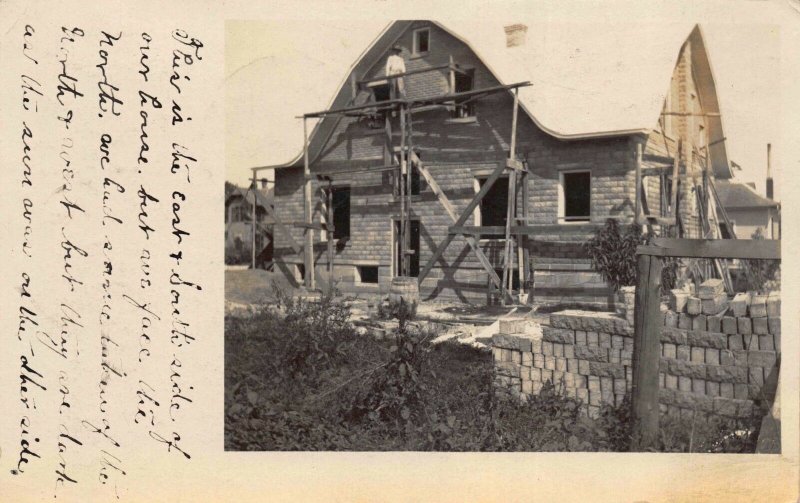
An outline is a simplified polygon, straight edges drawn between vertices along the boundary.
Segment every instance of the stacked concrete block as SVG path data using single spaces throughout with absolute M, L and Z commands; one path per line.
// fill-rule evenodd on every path
M 669 305 L 662 306 L 661 357 L 659 368 L 660 408 L 667 414 L 689 417 L 723 416 L 734 419 L 743 418 L 753 410 L 754 401 L 760 400 L 764 383 L 775 368 L 780 349 L 780 298 L 777 293 L 768 296 L 742 295 L 718 302 L 718 286 L 703 283 L 698 289 L 697 297 L 701 302 L 701 312 L 692 316 L 686 310 L 691 293 L 686 295 L 687 303 L 674 302 L 678 295 L 671 296 Z M 551 314 L 548 325 L 536 327 L 528 320 L 512 320 L 501 322 L 500 331 L 493 339 L 493 350 L 498 384 L 523 397 L 538 393 L 545 382 L 551 381 L 568 396 L 580 399 L 589 415 L 595 416 L 603 404 L 621 404 L 632 385 L 633 327 L 624 319 L 608 313 L 563 311 Z M 702 313 L 702 303 L 705 299 L 725 308 L 713 314 Z M 682 312 L 674 311 L 671 306 L 682 306 Z
M 713 283 L 698 286 L 696 298 L 700 301 L 700 313 L 687 313 L 691 293 L 681 290 L 670 296 L 669 304 L 662 306 L 661 357 L 659 372 L 660 407 L 665 414 L 690 418 L 720 416 L 736 419 L 745 417 L 753 411 L 754 401 L 759 400 L 766 378 L 774 371 L 780 348 L 780 297 L 776 293 L 765 296 L 744 294 L 721 300 L 718 284 Z M 590 416 L 596 416 L 603 404 L 620 405 L 633 385 L 633 327 L 624 319 L 609 313 L 562 311 L 550 315 L 549 324 L 539 327 L 528 320 L 501 320 L 499 332 L 493 339 L 497 384 L 522 397 L 538 393 L 545 382 L 550 381 L 568 396 L 578 398 Z M 710 313 L 703 312 L 703 301 L 711 301 L 713 308 Z M 680 313 L 671 307 L 681 307 Z M 680 301 L 684 292 L 686 302 Z
M 632 330 L 626 320 L 607 313 L 572 311 L 551 314 L 550 324 L 537 329 L 518 321 L 501 322 L 498 334 L 493 337 L 493 352 L 498 385 L 505 386 L 514 394 L 524 396 L 538 393 L 545 382 L 550 381 L 567 395 L 581 400 L 584 404 L 584 411 L 591 416 L 596 416 L 603 404 L 613 405 L 622 403 L 631 386 L 633 345 Z
M 759 399 L 764 382 L 774 368 L 779 349 L 780 298 L 778 293 L 767 296 L 739 294 L 730 299 L 721 292 L 722 286 L 720 280 L 711 280 L 699 286 L 697 296 L 705 308 L 701 308 L 701 314 L 689 314 L 690 297 L 683 312 L 665 312 L 665 322 L 662 331 L 662 355 L 661 370 L 666 373 L 660 401 L 667 406 L 668 413 L 686 415 L 688 410 L 734 418 L 743 418 L 752 411 L 754 401 Z M 680 323 L 681 315 L 692 320 L 692 330 L 683 329 L 689 322 Z M 770 330 L 770 313 L 773 317 L 774 332 Z M 692 313 L 697 313 L 696 305 L 692 305 Z M 699 330 L 703 325 L 705 321 L 705 330 Z

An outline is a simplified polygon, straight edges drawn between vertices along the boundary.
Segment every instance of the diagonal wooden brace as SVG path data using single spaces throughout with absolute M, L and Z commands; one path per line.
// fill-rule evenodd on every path
M 416 164 L 419 171 L 423 176 L 431 189 L 437 197 L 445 210 L 454 222 L 458 222 L 458 217 L 455 208 L 427 169 L 413 152 L 412 159 Z M 465 235 L 464 237 L 481 264 L 487 272 L 490 279 L 499 292 L 503 292 L 501 280 L 492 266 L 491 263 L 479 246 L 477 238 L 472 235 Z
M 473 211 L 480 203 L 483 198 L 506 169 L 505 163 L 501 163 L 495 169 L 484 183 L 480 190 L 464 210 L 458 219 L 455 220 L 454 227 L 461 227 L 470 217 Z M 448 234 L 437 247 L 432 256 L 421 270 L 417 280 L 421 283 L 430 271 L 435 263 L 443 254 L 447 247 L 454 238 L 455 234 Z M 473 249 L 479 252 L 478 256 L 479 260 L 489 273 L 490 277 L 495 285 L 499 286 L 501 291 L 507 297 L 511 296 L 502 288 L 500 279 L 491 266 L 489 261 L 478 247 L 476 239 L 472 237 L 474 245 Z M 426 178 L 426 182 L 431 174 L 429 172 Z M 456 215 L 454 209 L 452 215 Z
M 285 235 L 290 245 L 295 252 L 300 255 L 303 249 L 294 239 L 290 231 L 286 225 L 282 222 L 274 211 L 267 205 L 265 207 L 266 213 L 272 217 L 275 223 L 275 227 L 282 231 Z

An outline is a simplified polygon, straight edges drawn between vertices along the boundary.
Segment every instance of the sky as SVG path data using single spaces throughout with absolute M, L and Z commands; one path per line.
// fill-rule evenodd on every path
M 399 18 L 435 19 L 447 26 L 467 26 L 465 22 L 485 19 L 492 14 L 487 11 L 476 17 L 473 9 L 480 9 L 484 2 L 465 2 L 459 11 L 411 1 L 404 10 L 391 2 L 317 4 L 305 19 L 287 17 L 226 23 L 226 179 L 242 185 L 247 185 L 251 167 L 279 164 L 292 160 L 302 150 L 302 121 L 295 116 L 326 108 L 353 63 L 394 17 Z M 684 38 L 694 22 L 701 25 L 715 78 L 729 157 L 743 169 L 734 173 L 737 179 L 755 183 L 759 193 L 764 194 L 767 143 L 772 143 L 776 195 L 780 197 L 780 177 L 789 152 L 781 137 L 781 18 L 798 13 L 780 2 L 616 2 L 570 3 L 506 2 L 506 9 L 490 9 L 502 17 L 500 26 L 514 23 L 518 17 L 532 18 L 556 31 L 560 26 L 579 37 L 582 29 L 595 30 L 624 23 L 636 23 L 645 37 L 663 37 L 677 26 L 686 26 Z M 616 59 L 610 50 L 592 52 L 601 60 L 608 53 L 609 62 Z M 386 5 L 378 18 L 373 5 Z M 676 40 L 673 52 L 676 58 L 681 42 Z M 547 65 L 559 65 L 559 60 L 551 58 Z M 608 43 L 621 43 L 610 35 Z M 459 33 L 469 40 L 471 33 Z M 621 85 L 637 86 L 636 81 Z

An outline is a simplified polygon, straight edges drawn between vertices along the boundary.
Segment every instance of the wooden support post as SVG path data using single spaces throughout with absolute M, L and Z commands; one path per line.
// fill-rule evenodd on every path
M 257 190 L 256 186 L 257 186 L 256 172 L 253 171 L 251 184 L 252 198 L 253 200 L 251 204 L 252 210 L 251 209 L 252 220 L 251 222 L 252 232 L 251 267 L 254 271 L 256 268 L 256 228 L 257 222 L 256 199 L 255 191 Z
M 633 429 L 632 442 L 632 451 L 646 451 L 656 446 L 658 437 L 659 425 L 659 378 L 661 318 L 660 309 L 660 293 L 662 262 L 661 258 L 642 253 L 638 255 L 638 282 L 635 297 L 635 322 L 633 367 L 632 406 Z
M 524 284 L 533 278 L 529 269 L 530 265 L 530 261 L 528 245 L 528 235 L 521 235 L 517 238 L 520 239 L 520 248 L 522 252 L 520 260 L 520 293 L 525 293 Z M 529 182 L 530 175 L 527 169 L 523 172 L 521 192 L 522 194 L 522 225 L 527 225 L 529 216 Z
M 455 81 L 454 60 L 451 54 L 449 57 L 449 90 L 450 94 L 455 94 Z
M 514 88 L 514 99 L 512 117 L 511 141 L 510 146 L 509 159 L 516 160 L 516 134 L 518 114 L 519 103 L 518 88 Z
M 678 198 L 680 167 L 679 169 L 681 150 L 681 142 L 679 139 L 673 164 L 673 170 L 671 190 L 671 206 L 670 217 L 675 218 L 677 224 L 678 212 Z
M 517 245 L 517 262 L 519 285 L 519 293 L 524 294 L 525 270 L 524 243 L 527 238 L 523 235 L 516 235 Z M 527 182 L 527 171 L 519 172 L 518 179 L 516 200 L 519 194 L 528 193 L 524 189 Z M 517 205 L 515 212 L 517 216 L 514 221 L 514 225 L 518 225 L 526 223 L 524 219 L 527 215 L 526 208 L 526 201 L 523 195 L 522 200 L 518 202 L 522 205 L 522 220 L 519 219 L 519 205 Z
M 400 276 L 407 277 L 408 270 L 406 266 L 407 262 L 406 251 L 405 247 L 407 230 L 406 199 L 406 191 L 407 169 L 405 151 L 405 129 L 406 125 L 405 110 L 405 106 L 400 106 L 400 132 L 401 136 L 400 145 L 400 177 L 399 181 L 400 191 L 400 241 L 401 245 L 400 264 Z
M 517 171 L 515 168 L 509 176 L 508 199 L 508 207 L 505 238 L 504 270 L 503 271 L 503 284 L 507 291 L 512 291 L 513 281 L 513 273 L 511 268 L 513 263 L 513 244 L 510 232 L 512 225 L 515 225 L 514 218 L 516 215 L 516 182 Z M 516 161 L 516 134 L 519 104 L 518 89 L 514 89 L 514 100 L 512 116 L 512 123 L 509 154 L 509 160 Z
M 333 296 L 334 257 L 334 250 L 335 228 L 333 202 L 333 190 L 332 181 L 329 180 L 326 201 L 326 209 L 327 219 L 326 226 L 327 241 L 328 271 L 329 275 L 328 282 L 329 294 Z
M 511 231 L 512 222 L 514 221 L 515 192 L 516 169 L 509 174 L 507 202 L 507 214 L 505 230 L 505 236 L 503 260 L 503 288 L 512 296 L 513 276 L 512 270 L 513 266 L 513 245 Z M 503 304 L 505 304 L 505 295 L 503 298 Z
M 304 220 L 307 225 L 311 225 L 312 221 L 311 194 L 311 186 L 309 160 L 309 146 L 307 126 L 307 119 L 303 118 L 304 142 L 304 173 L 305 177 L 304 188 Z M 304 279 L 306 288 L 312 290 L 315 288 L 315 280 L 313 256 L 313 233 L 309 227 L 304 230 L 304 257 L 305 277 Z
M 641 161 L 642 157 L 641 144 L 637 142 L 635 154 L 635 194 L 634 217 L 634 223 L 642 223 L 641 214 L 641 193 L 643 189 L 642 176 L 642 170 Z
M 407 110 L 405 115 L 406 123 L 403 133 L 406 139 L 402 154 L 405 165 L 406 172 L 405 183 L 406 207 L 406 230 L 403 243 L 404 253 L 403 258 L 405 265 L 406 274 L 410 277 L 411 271 L 411 226 L 412 204 L 411 200 L 412 192 L 413 165 L 410 154 L 412 150 L 412 116 L 410 110 Z
M 385 127 L 384 132 L 385 134 L 384 165 L 388 166 L 396 164 L 394 157 L 393 146 L 392 131 L 391 122 L 389 116 L 390 114 L 387 112 L 385 116 Z
M 358 89 L 358 85 L 356 79 L 355 72 L 354 72 L 352 73 L 351 74 L 351 90 L 352 94 L 351 103 L 355 103 L 357 97 Z

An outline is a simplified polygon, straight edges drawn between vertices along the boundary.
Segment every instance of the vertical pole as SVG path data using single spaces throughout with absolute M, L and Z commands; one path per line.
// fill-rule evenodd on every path
M 513 216 L 511 212 L 515 198 L 513 193 L 515 184 L 516 167 L 509 177 L 509 203 L 506 232 L 506 258 L 504 266 L 503 279 L 503 289 L 507 288 L 506 281 L 511 286 L 511 277 L 505 275 L 509 274 L 508 268 L 513 257 L 512 252 L 513 249 L 510 243 L 510 227 Z M 509 159 L 516 160 L 516 135 L 518 115 L 519 95 L 518 97 L 519 89 L 515 87 L 514 92 L 514 100 L 512 114 L 512 123 L 509 154 Z M 506 296 L 505 292 L 501 292 L 504 304 Z
M 503 288 L 511 294 L 513 281 L 512 267 L 513 263 L 513 245 L 511 231 L 511 227 L 514 215 L 515 197 L 515 185 L 517 171 L 514 168 L 509 175 L 507 205 L 507 214 L 505 234 L 505 242 L 503 260 Z M 505 294 L 503 297 L 503 305 L 505 305 Z
M 313 234 L 311 231 L 312 215 L 311 210 L 311 184 L 309 162 L 309 155 L 308 151 L 309 147 L 307 127 L 307 120 L 304 116 L 303 123 L 304 139 L 304 218 L 306 226 L 304 229 L 304 249 L 305 285 L 307 289 L 313 290 L 315 287 L 315 280 L 313 258 Z
M 400 105 L 400 127 L 401 133 L 400 156 L 400 178 L 399 182 L 400 188 L 400 225 L 401 229 L 399 242 L 401 243 L 400 266 L 400 276 L 407 276 L 406 259 L 406 235 L 407 231 L 406 218 L 406 193 L 407 171 L 405 149 L 406 120 L 405 113 L 405 105 Z
M 524 235 L 520 234 L 516 234 L 517 254 L 517 266 L 519 282 L 519 292 L 520 294 L 524 293 L 524 276 L 523 243 Z M 522 190 L 526 182 L 526 173 L 521 171 L 518 175 L 518 182 L 515 197 L 516 202 L 517 197 L 523 192 Z M 524 222 L 524 220 L 521 222 L 519 218 L 520 214 L 519 209 L 519 205 L 515 202 L 515 213 L 514 225 L 519 225 Z M 519 202 L 524 209 L 525 206 L 525 200 Z
M 520 292 L 524 294 L 524 285 L 532 276 L 529 270 L 530 264 L 530 260 L 528 246 L 528 235 L 523 233 L 520 237 L 521 243 L 520 247 L 522 251 L 522 256 L 520 260 Z M 530 175 L 526 166 L 526 170 L 523 174 L 522 181 L 522 220 L 524 225 L 528 225 L 529 211 L 528 207 L 529 203 L 529 181 Z
M 251 224 L 252 230 L 251 234 L 252 238 L 251 257 L 251 267 L 254 271 L 256 268 L 256 220 L 257 216 L 256 207 L 256 193 L 255 195 L 257 181 L 256 176 L 256 171 L 252 171 L 252 177 L 251 188 L 253 201 L 251 205 Z
M 674 159 L 670 203 L 671 206 L 670 217 L 675 219 L 676 225 L 678 221 L 678 187 L 680 172 L 680 165 L 679 167 L 681 152 L 681 142 L 679 139 L 676 151 L 676 155 Z M 675 237 L 680 237 L 678 232 Z
M 329 275 L 328 288 L 332 296 L 333 291 L 334 259 L 334 249 L 335 229 L 333 203 L 333 192 L 332 181 L 329 180 L 326 200 L 327 220 L 326 224 L 327 242 L 328 268 Z
M 516 139 L 516 135 L 518 112 L 518 106 L 519 102 L 518 93 L 518 88 L 514 88 L 514 100 L 512 116 L 512 124 L 511 137 L 510 150 L 509 159 L 515 159 Z
M 403 159 L 406 164 L 406 185 L 405 189 L 406 201 L 406 229 L 403 246 L 405 251 L 404 260 L 407 276 L 411 276 L 411 220 L 412 206 L 411 199 L 412 195 L 413 169 L 413 162 L 408 162 L 411 158 L 412 146 L 412 133 L 413 128 L 411 111 L 410 110 L 405 113 L 405 122 L 404 135 L 406 138 L 406 143 L 404 148 Z
M 455 94 L 455 80 L 454 61 L 452 55 L 449 55 L 449 90 L 450 94 Z
M 641 205 L 642 179 L 641 167 L 642 155 L 642 145 L 637 140 L 635 152 L 635 195 L 634 218 L 634 223 L 640 223 Z
M 656 446 L 659 424 L 659 377 L 661 320 L 660 311 L 660 293 L 662 262 L 660 257 L 642 254 L 638 255 L 638 281 L 635 300 L 635 319 L 632 398 L 632 414 L 633 422 L 632 451 L 645 451 Z

